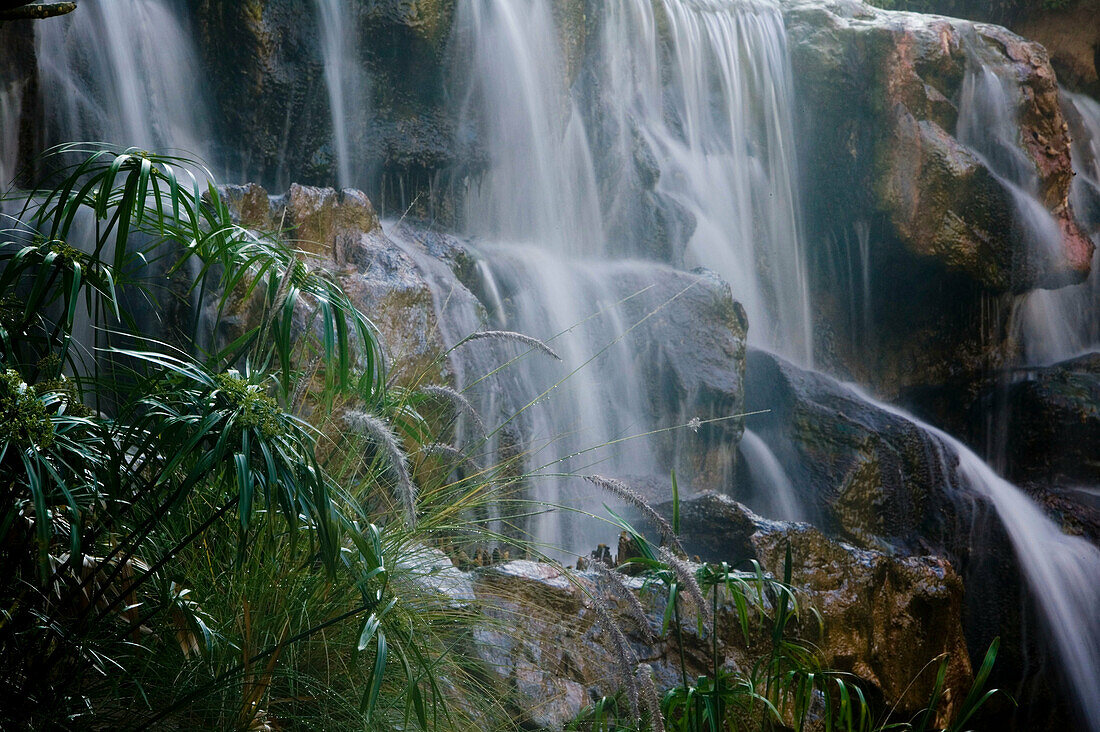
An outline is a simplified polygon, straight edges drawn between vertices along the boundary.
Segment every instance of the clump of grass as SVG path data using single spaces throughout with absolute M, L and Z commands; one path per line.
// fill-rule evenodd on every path
M 619 671 L 619 681 L 626 694 L 632 715 L 636 719 L 639 715 L 639 693 L 634 673 L 637 659 L 625 636 L 615 620 L 601 602 L 595 601 L 594 606 L 598 621 L 610 638 L 613 651 Z
M 657 526 L 664 540 L 669 542 L 680 554 L 686 556 L 687 553 L 680 542 L 671 524 L 646 501 L 646 499 L 621 481 L 598 475 L 585 476 L 587 481 L 637 508 L 646 518 Z
M 712 619 L 711 610 L 707 603 L 703 592 L 696 577 L 694 569 L 686 562 L 677 557 L 665 547 L 661 547 L 658 552 L 662 560 L 675 574 L 680 585 L 686 589 L 693 603 L 705 622 L 709 624 Z
M 638 665 L 635 671 L 635 675 L 640 693 L 641 704 L 645 719 L 651 732 L 663 732 L 665 725 L 665 721 L 661 709 L 659 694 L 653 679 L 653 669 L 649 664 L 643 663 Z
M 455 408 L 457 412 L 468 415 L 476 427 L 480 436 L 484 436 L 487 431 L 479 413 L 465 396 L 451 387 L 440 385 L 430 385 L 419 389 L 423 394 L 451 403 Z
M 654 642 L 656 637 L 650 624 L 649 619 L 638 597 L 626 583 L 620 573 L 597 561 L 592 564 L 598 573 L 607 583 L 612 591 L 627 602 L 626 607 L 629 615 L 637 627 L 643 634 L 647 642 Z

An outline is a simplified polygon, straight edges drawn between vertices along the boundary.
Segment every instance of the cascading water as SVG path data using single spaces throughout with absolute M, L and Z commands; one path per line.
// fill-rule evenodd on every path
M 632 301 L 668 269 L 660 265 L 627 262 L 601 263 L 572 263 L 540 248 L 518 245 L 486 245 L 473 252 L 480 262 L 477 288 L 485 293 L 493 312 L 481 312 L 479 303 L 463 300 L 448 267 L 421 252 L 415 231 L 391 223 L 387 231 L 418 264 L 431 282 L 442 334 L 450 347 L 483 327 L 513 331 L 542 339 L 562 358 L 559 362 L 536 350 L 500 369 L 528 349 L 503 339 L 465 344 L 456 355 L 456 381 L 474 400 L 495 433 L 500 421 L 508 421 L 513 435 L 521 436 L 531 476 L 527 499 L 586 510 L 598 508 L 601 501 L 616 504 L 606 496 L 585 501 L 574 476 L 596 473 L 651 479 L 658 471 L 653 446 L 632 440 L 610 444 L 647 430 L 652 421 L 629 330 L 644 318 Z M 523 529 L 542 542 L 574 555 L 586 553 L 598 543 L 613 544 L 618 531 L 596 521 L 578 521 L 574 515 L 557 511 L 538 515 Z M 505 449 L 498 437 L 488 449 Z
M 347 0 L 315 0 L 319 18 L 325 71 L 325 78 L 329 99 L 337 168 L 337 182 L 341 188 L 365 184 L 364 155 L 356 143 L 366 126 L 369 111 L 367 78 L 359 58 L 355 16 Z
M 988 53 L 978 44 L 972 43 L 968 49 L 968 63 L 960 100 L 957 138 L 983 159 L 987 167 L 1012 196 L 1015 216 L 1013 228 L 1026 260 L 1019 266 L 1046 269 L 1049 263 L 1057 261 L 1061 255 L 1062 234 L 1058 223 L 1039 197 L 1040 178 L 1035 164 L 1022 149 L 1018 112 L 1022 92 L 1013 70 L 1003 59 Z
M 1054 290 L 1036 290 L 1025 295 L 1017 306 L 1014 318 L 1017 338 L 1021 343 L 1023 364 L 1040 366 L 1058 363 L 1090 351 L 1100 350 L 1100 104 L 1090 98 L 1061 90 L 1068 113 L 1076 117 L 1076 128 L 1071 151 L 1075 176 L 1070 190 L 1070 204 L 1099 248 L 1094 254 L 1089 280 L 1081 284 Z
M 13 82 L 4 88 L 0 88 L 0 193 L 5 192 L 12 182 L 18 162 L 19 146 L 19 125 L 22 103 L 22 83 Z
M 203 99 L 202 72 L 190 34 L 175 0 L 85 0 L 77 13 L 35 26 L 39 84 L 50 92 L 41 95 L 50 144 L 74 141 L 100 141 L 155 150 L 169 149 L 196 156 L 213 165 L 210 120 Z
M 1067 535 L 1045 515 L 1044 510 L 1018 488 L 999 476 L 971 450 L 950 435 L 918 420 L 893 406 L 876 401 L 852 386 L 851 391 L 869 403 L 911 422 L 936 440 L 943 476 L 955 476 L 951 489 L 962 497 L 972 494 L 985 498 L 992 504 L 1010 539 L 1031 591 L 1031 596 L 1041 612 L 1046 630 L 1054 640 L 1066 682 L 1072 688 L 1082 717 L 1092 732 L 1100 731 L 1100 695 L 1096 695 L 1096 682 L 1100 677 L 1100 616 L 1094 611 L 1100 604 L 1100 549 L 1081 538 Z M 958 462 L 955 471 L 948 467 Z
M 782 12 L 778 3 L 758 1 L 729 3 L 718 0 L 622 0 L 608 3 L 603 22 L 602 46 L 606 117 L 621 169 L 634 163 L 640 144 L 647 147 L 659 171 L 655 192 L 687 210 L 694 222 L 694 232 L 688 241 L 684 261 L 713 269 L 728 281 L 748 312 L 753 343 L 779 352 L 806 366 L 812 363 L 811 319 L 799 196 L 793 119 L 794 97 Z M 628 192 L 614 190 L 612 203 Z M 668 30 L 659 32 L 659 15 Z M 669 47 L 667 64 L 663 44 Z
M 480 120 L 488 149 L 489 169 L 468 196 L 466 218 L 469 230 L 486 238 L 533 243 L 561 254 L 597 256 L 605 250 L 605 240 L 593 159 L 578 106 L 569 93 L 565 62 L 559 50 L 558 35 L 550 5 L 544 0 L 474 0 L 458 5 L 456 30 L 473 57 L 462 61 L 469 74 L 460 116 Z
M 473 301 L 453 297 L 454 274 L 396 225 L 386 227 L 429 275 L 448 346 L 482 327 L 513 330 L 546 340 L 563 357 L 561 364 L 533 352 L 498 374 L 481 379 L 517 353 L 515 345 L 482 341 L 465 345 L 454 359 L 459 387 L 470 387 L 492 429 L 513 415 L 534 477 L 531 497 L 553 504 L 566 501 L 579 473 L 651 477 L 670 467 L 642 441 L 586 451 L 631 435 L 671 426 L 656 419 L 630 330 L 646 316 L 626 303 L 650 283 L 673 276 L 665 265 L 590 261 L 581 257 L 648 256 L 645 206 L 662 210 L 660 235 L 677 243 L 667 257 L 677 264 L 702 265 L 723 275 L 748 310 L 753 343 L 811 367 L 813 333 L 792 118 L 795 103 L 781 7 L 766 0 L 605 0 L 587 54 L 596 66 L 578 75 L 581 59 L 562 52 L 561 33 L 551 0 L 467 0 L 456 7 L 455 38 L 468 52 L 455 70 L 468 76 L 457 97 L 463 119 L 478 121 L 487 152 L 486 169 L 464 199 L 466 229 L 479 237 L 477 275 L 489 312 Z M 211 159 L 198 61 L 175 0 L 83 0 L 78 16 L 36 25 L 40 82 L 49 140 L 101 139 L 120 144 L 184 150 Z M 1100 702 L 1092 693 L 1100 676 L 1100 626 L 1096 614 L 1100 552 L 1082 540 L 1066 536 L 1023 493 L 1002 479 L 957 440 L 853 389 L 853 397 L 902 417 L 928 433 L 958 494 L 985 497 L 1003 521 L 1091 730 L 1100 730 Z M 1016 230 L 1036 262 L 1055 254 L 1059 228 L 1039 199 L 1036 172 L 1020 151 L 1016 114 L 1021 89 L 1007 68 L 975 47 L 965 49 L 970 59 L 959 107 L 958 138 L 979 154 L 1017 202 Z M 340 186 L 361 182 L 355 147 L 369 110 L 348 0 L 317 0 Z M 1082 286 L 1026 294 L 1016 312 L 1026 364 L 1050 363 L 1100 345 L 1099 274 Z M 776 451 L 749 431 L 739 448 L 755 484 L 771 486 L 767 512 L 783 519 L 809 516 Z M 1100 105 L 1084 97 L 1067 97 L 1092 135 L 1077 137 L 1073 205 L 1078 214 L 1100 201 Z M 560 512 L 539 517 L 527 529 L 537 538 L 579 553 L 613 537 L 614 531 L 573 524 Z M 869 227 L 854 227 L 861 262 L 847 263 L 846 280 L 861 296 L 852 300 L 852 322 L 870 323 Z M 18 89 L 0 89 L 0 185 L 11 177 L 17 146 Z M 499 455 L 506 447 L 503 430 L 486 447 Z M 573 505 L 597 511 L 602 495 Z
M 689 237 L 674 261 L 703 265 L 728 279 L 749 312 L 752 338 L 805 364 L 811 361 L 810 320 L 794 156 L 793 95 L 782 17 L 777 3 L 664 0 L 656 11 L 648 0 L 619 0 L 604 5 L 600 16 L 598 101 L 567 77 L 576 59 L 564 59 L 550 2 L 477 0 L 459 6 L 456 29 L 472 60 L 461 106 L 462 117 L 479 121 L 488 150 L 488 169 L 466 198 L 467 229 L 496 243 L 488 266 L 498 288 L 512 293 L 509 327 L 537 335 L 564 333 L 558 342 L 570 365 L 580 364 L 632 324 L 604 305 L 621 296 L 621 268 L 592 264 L 577 267 L 572 258 L 645 254 L 646 219 L 635 207 L 641 178 L 655 185 L 647 205 L 656 200 L 682 213 Z M 554 394 L 552 404 L 534 410 L 538 435 L 571 435 L 558 446 L 564 451 L 622 436 L 624 428 L 639 432 L 660 428 L 635 404 L 647 390 L 625 351 L 612 379 L 601 378 L 599 362 L 574 372 Z M 526 371 L 522 393 L 540 393 L 550 376 Z M 565 332 L 599 312 L 594 338 Z M 671 57 L 666 59 L 658 33 L 658 11 L 668 20 Z M 656 467 L 630 458 L 621 462 L 634 475 Z M 552 500 L 555 485 L 541 496 Z
M 764 505 L 757 509 L 772 518 L 789 521 L 805 521 L 806 516 L 798 496 L 797 491 L 778 458 L 764 440 L 751 430 L 745 430 L 740 446 L 741 453 L 745 458 L 747 469 L 751 476 L 754 487 L 759 486 L 765 494 Z

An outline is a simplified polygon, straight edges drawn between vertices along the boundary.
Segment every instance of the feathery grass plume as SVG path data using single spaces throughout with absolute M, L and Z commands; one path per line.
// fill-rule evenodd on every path
M 511 331 L 480 331 L 467 336 L 459 345 L 476 340 L 488 339 L 501 340 L 510 340 L 519 342 L 543 353 L 559 361 L 562 360 L 560 356 L 544 342 L 531 336 Z
M 670 543 L 682 555 L 687 555 L 670 523 L 662 516 L 640 495 L 621 481 L 597 475 L 592 475 L 584 477 L 589 482 L 639 509 L 645 517 L 658 527 L 664 539 Z
M 595 600 L 593 604 L 598 620 L 612 640 L 613 649 L 620 672 L 619 684 L 625 689 L 633 718 L 638 718 L 640 712 L 638 688 L 634 675 L 634 670 L 637 660 L 625 636 L 611 615 L 599 600 Z
M 647 718 L 649 730 L 653 732 L 664 732 L 664 718 L 662 713 L 659 693 L 653 679 L 653 668 L 647 663 L 642 663 L 637 666 L 635 674 L 640 694 L 642 708 Z
M 413 484 L 408 471 L 407 458 L 399 444 L 398 439 L 390 427 L 381 419 L 368 413 L 357 411 L 349 411 L 344 416 L 344 420 L 352 429 L 374 441 L 386 456 L 397 478 L 398 498 L 406 513 L 406 518 L 410 528 L 415 527 L 416 521 L 416 488 Z
M 308 364 L 295 389 L 291 396 L 289 403 L 293 414 L 297 414 L 300 410 L 304 403 L 305 398 L 312 383 L 321 365 L 323 358 L 321 354 L 317 354 Z
M 430 443 L 421 447 L 420 450 L 423 454 L 436 457 L 444 457 L 449 458 L 457 463 L 466 462 L 476 471 L 481 472 L 480 466 L 470 457 L 460 450 L 451 445 L 444 443 Z
M 479 432 L 479 436 L 485 437 L 487 431 L 486 427 L 477 411 L 469 400 L 462 394 L 451 387 L 440 385 L 430 385 L 419 389 L 422 393 L 450 403 L 455 407 L 456 411 L 469 415 Z
M 712 619 L 711 612 L 693 569 L 688 563 L 680 559 L 665 547 L 659 549 L 661 559 L 670 567 L 676 576 L 680 585 L 686 589 L 698 611 L 706 623 L 710 623 Z
M 607 581 L 613 591 L 627 600 L 628 613 L 644 636 L 647 642 L 653 642 L 656 638 L 649 621 L 647 614 L 638 597 L 626 583 L 620 573 L 608 567 L 602 562 L 597 561 L 592 563 L 599 575 Z

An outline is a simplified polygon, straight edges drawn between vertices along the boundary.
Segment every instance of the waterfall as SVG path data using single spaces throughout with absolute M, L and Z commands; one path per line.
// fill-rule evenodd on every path
M 211 121 L 204 101 L 203 72 L 189 31 L 182 19 L 182 10 L 174 0 L 83 0 L 77 13 L 35 24 L 39 82 L 49 144 L 76 141 L 98 141 L 157 150 L 170 150 L 198 157 L 214 165 Z
M 745 430 L 740 446 L 741 453 L 745 457 L 747 468 L 753 479 L 754 493 L 763 493 L 760 506 L 753 505 L 752 508 L 759 513 L 777 519 L 789 521 L 805 521 L 806 517 L 795 487 L 779 460 L 764 440 L 751 430 Z
M 622 169 L 638 156 L 652 156 L 659 171 L 655 192 L 684 208 L 695 222 L 684 256 L 685 263 L 706 266 L 727 279 L 748 313 L 753 343 L 785 355 L 804 365 L 812 364 L 812 328 L 799 197 L 793 117 L 794 97 L 784 24 L 779 3 L 759 1 L 730 3 L 717 0 L 620 0 L 608 3 L 603 25 L 604 91 L 612 110 L 607 114 Z
M 1072 689 L 1080 711 L 1091 732 L 1100 731 L 1100 695 L 1096 695 L 1096 683 L 1100 676 L 1100 615 L 1095 611 L 1100 604 L 1100 550 L 1085 539 L 1065 534 L 1045 513 L 1043 509 L 1019 489 L 999 476 L 972 451 L 952 436 L 920 421 L 893 406 L 875 401 L 856 387 L 850 386 L 852 393 L 879 408 L 909 421 L 935 439 L 940 446 L 939 457 L 945 476 L 957 475 L 952 489 L 961 496 L 972 493 L 987 499 L 991 503 L 1008 534 L 1030 589 L 1030 594 L 1040 611 L 1046 630 L 1054 641 L 1066 682 Z M 948 466 L 957 461 L 957 469 L 953 472 Z
M 1100 349 L 1100 104 L 1088 97 L 1061 91 L 1068 115 L 1076 117 L 1071 153 L 1075 175 L 1070 192 L 1070 204 L 1098 247 L 1094 254 L 1090 276 L 1084 283 L 1055 290 L 1037 290 L 1026 294 L 1017 305 L 1013 318 L 1016 336 L 1023 346 L 1023 362 L 1028 365 L 1047 365 L 1067 360 L 1083 353 Z
M 18 82 L 12 82 L 4 87 L 0 87 L 0 194 L 4 193 L 12 183 L 18 163 L 19 147 L 19 133 L 22 102 L 22 84 Z
M 972 47 L 959 109 L 958 137 L 978 154 L 1013 197 L 1015 213 L 1014 229 L 1031 264 L 1040 268 L 1059 257 L 1062 237 L 1059 225 L 1040 198 L 1038 170 L 1022 148 L 1018 115 L 1022 92 L 1012 72 L 1002 61 L 990 61 Z M 1011 317 L 1011 334 L 1020 347 L 1020 365 L 1042 366 L 1062 361 L 1100 346 L 1100 319 L 1096 314 L 1100 298 L 1096 264 L 1100 261 L 1094 256 L 1094 268 L 1087 283 L 1052 290 L 1034 289 L 1017 299 Z M 1100 105 L 1088 98 L 1062 91 L 1065 105 L 1079 118 L 1083 134 L 1075 134 L 1071 149 L 1075 177 L 1070 192 L 1070 206 L 1079 217 L 1097 206 L 1093 202 L 1100 193 Z M 1100 215 L 1094 215 L 1092 237 L 1098 241 Z
M 337 181 L 340 189 L 365 184 L 364 155 L 357 142 L 365 127 L 368 117 L 368 84 L 358 51 L 356 17 L 346 0 L 315 0 L 319 16 L 326 85 L 329 99 L 337 170 Z
M 585 464 L 562 457 L 620 437 L 670 426 L 655 423 L 644 403 L 652 387 L 644 382 L 620 336 L 634 324 L 613 303 L 628 295 L 621 283 L 634 280 L 640 289 L 660 275 L 658 266 L 625 273 L 625 264 L 602 264 L 599 257 L 654 256 L 640 244 L 650 235 L 652 209 L 683 217 L 684 248 L 667 256 L 672 262 L 704 266 L 727 279 L 748 311 L 752 338 L 805 364 L 812 362 L 809 306 L 800 218 L 792 116 L 793 94 L 783 21 L 778 3 L 661 0 L 615 0 L 600 7 L 596 78 L 574 78 L 577 62 L 561 42 L 560 19 L 548 0 L 473 0 L 457 8 L 458 76 L 465 74 L 459 116 L 480 126 L 487 150 L 487 169 L 470 188 L 465 211 L 468 232 L 485 240 L 484 290 L 503 293 L 503 319 L 510 329 L 553 340 L 563 357 L 565 369 L 529 357 L 521 366 L 519 394 L 553 393 L 549 400 L 530 409 L 528 429 L 535 440 L 551 440 L 532 463 L 556 465 L 555 471 L 570 472 Z M 646 475 L 659 468 L 644 449 L 631 455 L 627 445 L 600 470 Z M 538 538 L 575 546 L 569 530 L 544 524 Z M 539 498 L 557 504 L 567 487 L 559 480 L 547 480 Z M 659 32 L 658 11 L 669 21 Z M 558 514 L 544 521 L 569 521 Z
M 387 232 L 412 257 L 431 282 L 440 329 L 449 348 L 482 328 L 509 330 L 538 338 L 553 348 L 562 361 L 505 340 L 464 344 L 454 358 L 457 386 L 467 391 L 494 433 L 502 426 L 523 439 L 530 486 L 525 498 L 549 505 L 563 505 L 591 513 L 602 513 L 601 504 L 620 506 L 612 497 L 596 494 L 576 477 L 595 473 L 652 480 L 659 471 L 652 444 L 628 438 L 651 429 L 650 406 L 630 333 L 644 318 L 650 303 L 640 304 L 648 285 L 671 271 L 665 266 L 636 262 L 574 262 L 540 248 L 522 245 L 484 244 L 470 252 L 479 262 L 476 287 L 492 307 L 492 312 L 483 311 L 480 304 L 463 298 L 453 275 L 443 263 L 423 253 L 417 241 L 429 234 L 388 223 Z M 581 520 L 575 513 L 556 511 L 535 516 L 524 529 L 535 538 L 572 556 L 585 555 L 599 543 L 614 546 L 619 530 L 602 522 Z M 499 436 L 486 447 L 499 460 L 502 447 Z
M 558 31 L 547 0 L 472 0 L 458 5 L 456 29 L 471 58 L 462 58 L 457 73 L 468 72 L 460 116 L 479 121 L 487 148 L 489 169 L 468 195 L 466 218 L 470 231 L 491 238 L 532 243 L 561 254 L 598 256 L 604 251 L 605 241 L 594 164 L 578 103 L 570 96 L 566 65 L 558 46 Z
M 1014 206 L 1013 232 L 1020 242 L 1026 260 L 1022 266 L 1044 270 L 1061 257 L 1062 233 L 1058 223 L 1040 198 L 1040 179 L 1035 164 L 1023 150 L 1018 110 L 1021 105 L 1021 89 L 1013 70 L 1001 57 L 991 57 L 975 45 L 968 50 L 969 57 L 961 95 L 956 136 L 982 159 L 988 169 L 1011 195 Z

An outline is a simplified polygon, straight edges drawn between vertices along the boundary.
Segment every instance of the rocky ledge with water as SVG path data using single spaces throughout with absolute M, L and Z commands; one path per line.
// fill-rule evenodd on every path
M 960 622 L 963 602 L 962 581 L 949 563 L 934 557 L 898 558 L 831 540 L 809 525 L 767 521 L 725 495 L 704 494 L 683 502 L 684 546 L 704 560 L 745 567 L 753 559 L 774 575 L 781 576 L 788 544 L 793 557 L 792 578 L 805 612 L 800 621 L 801 631 L 815 642 L 827 667 L 856 674 L 904 715 L 919 712 L 935 681 L 933 674 L 914 678 L 913 670 L 927 664 L 926 652 L 951 654 L 947 679 L 956 688 L 966 688 L 972 675 Z M 602 596 L 628 639 L 631 652 L 653 668 L 661 691 L 679 683 L 680 642 L 674 633 L 658 641 L 650 640 L 622 599 L 609 594 L 600 575 L 592 571 L 569 573 L 544 563 L 519 560 L 469 572 L 473 598 L 489 619 L 484 629 L 475 633 L 474 642 L 479 654 L 506 685 L 522 718 L 543 729 L 559 730 L 587 704 L 618 687 L 617 662 L 605 623 L 593 605 Z M 733 605 L 722 605 L 718 613 L 718 651 L 726 668 L 748 671 L 770 654 L 770 628 L 752 625 L 746 638 Z M 685 624 L 683 639 L 688 676 L 706 674 L 715 648 L 710 633 L 699 634 L 693 617 Z M 652 632 L 659 630 L 668 600 L 656 587 L 644 587 L 640 579 L 629 583 L 641 598 Z M 824 634 L 820 636 L 810 606 L 820 613 Z

